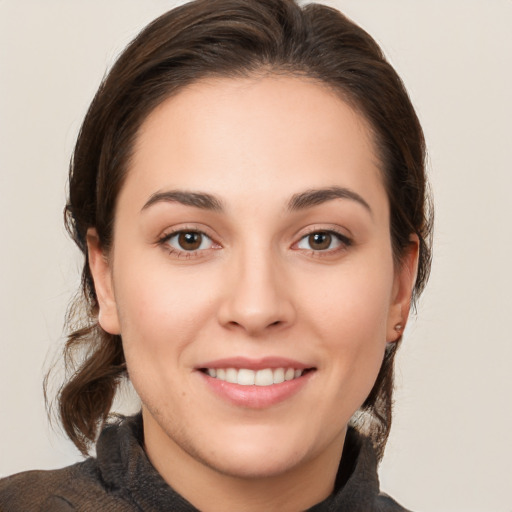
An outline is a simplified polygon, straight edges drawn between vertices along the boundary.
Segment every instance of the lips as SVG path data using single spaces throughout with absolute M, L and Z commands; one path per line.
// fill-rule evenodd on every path
M 300 391 L 306 384 L 316 368 L 300 362 L 281 358 L 265 358 L 256 360 L 243 358 L 231 358 L 207 362 L 198 369 L 209 389 L 222 399 L 241 407 L 258 409 L 265 408 L 284 401 Z

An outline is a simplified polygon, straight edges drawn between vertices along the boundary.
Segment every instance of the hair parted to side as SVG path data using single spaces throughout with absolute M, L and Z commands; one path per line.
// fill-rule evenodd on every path
M 65 432 L 84 455 L 108 417 L 119 381 L 127 374 L 120 336 L 107 334 L 98 324 L 98 303 L 87 257 L 86 231 L 92 226 L 96 229 L 102 249 L 107 253 L 111 249 L 116 201 L 124 180 L 138 129 L 150 112 L 164 100 L 190 84 L 207 77 L 243 77 L 265 73 L 307 77 L 330 87 L 366 118 L 373 131 L 390 204 L 391 240 L 397 265 L 410 244 L 410 234 L 416 234 L 420 240 L 419 265 L 414 297 L 420 294 L 428 277 L 430 265 L 431 211 L 425 175 L 425 145 L 421 127 L 401 80 L 385 58 L 376 42 L 363 30 L 336 10 L 319 4 L 300 6 L 293 0 L 197 0 L 171 10 L 148 25 L 123 52 L 99 87 L 83 122 L 70 166 L 68 203 L 65 209 L 66 227 L 85 257 L 81 291 L 70 308 L 67 321 L 72 330 L 64 349 L 66 364 L 71 374 L 58 395 L 60 416 Z M 398 343 L 388 344 L 384 360 L 373 389 L 361 408 L 363 421 L 356 421 L 356 426 L 371 438 L 381 458 L 391 424 L 394 359 Z

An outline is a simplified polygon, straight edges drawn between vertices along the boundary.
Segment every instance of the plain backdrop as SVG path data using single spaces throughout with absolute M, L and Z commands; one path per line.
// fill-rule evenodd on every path
M 436 206 L 435 255 L 431 281 L 419 305 L 417 318 L 408 324 L 398 364 L 395 423 L 380 474 L 383 488 L 407 507 L 426 512 L 511 512 L 512 450 L 511 374 L 512 342 L 509 325 L 511 317 L 512 189 L 512 0 L 343 0 L 326 2 L 341 9 L 375 37 L 404 80 L 424 126 L 429 149 L 429 165 Z M 65 0 L 0 0 L 0 475 L 36 468 L 55 468 L 81 459 L 77 452 L 61 433 L 48 425 L 43 402 L 42 378 L 61 348 L 65 307 L 78 286 L 80 262 L 75 248 L 66 237 L 62 222 L 68 161 L 83 115 L 104 73 L 128 41 L 148 22 L 177 3 L 161 0 L 91 0 L 80 2 Z

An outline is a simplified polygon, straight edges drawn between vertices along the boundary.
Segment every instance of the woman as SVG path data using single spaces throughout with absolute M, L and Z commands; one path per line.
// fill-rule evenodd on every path
M 88 320 L 70 335 L 65 354 L 70 358 L 77 349 L 86 354 L 79 368 L 61 390 L 59 400 L 62 423 L 72 441 L 86 455 L 98 436 L 97 457 L 59 471 L 22 473 L 0 482 L 0 505 L 8 510 L 405 510 L 379 491 L 376 471 L 390 428 L 394 356 L 407 320 L 411 301 L 423 289 L 429 270 L 429 230 L 422 130 L 401 82 L 372 38 L 338 12 L 317 4 L 302 8 L 290 0 L 202 0 L 179 7 L 151 23 L 125 50 L 101 86 L 83 123 L 71 165 L 67 227 L 85 256 L 82 292 Z M 115 391 L 122 377 L 129 377 L 142 402 L 142 414 L 106 425 Z

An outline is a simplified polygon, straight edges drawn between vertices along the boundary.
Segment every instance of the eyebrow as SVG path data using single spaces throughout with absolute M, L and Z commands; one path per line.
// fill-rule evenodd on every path
M 175 190 L 167 191 L 154 193 L 144 205 L 141 211 L 143 211 L 155 204 L 162 202 L 176 202 L 187 206 L 191 206 L 205 210 L 222 211 L 223 207 L 221 201 L 214 196 L 206 193 Z
M 372 210 L 368 203 L 357 193 L 347 188 L 338 187 L 337 186 L 319 189 L 312 189 L 293 195 L 288 203 L 288 211 L 295 211 L 302 210 L 313 207 L 334 199 L 348 199 L 356 202 L 362 205 L 372 216 Z M 224 210 L 221 200 L 214 196 L 207 193 L 175 190 L 174 190 L 153 193 L 148 201 L 143 205 L 142 212 L 153 205 L 162 202 L 177 203 L 202 209 L 220 212 Z
M 313 189 L 293 195 L 288 204 L 288 209 L 291 211 L 301 210 L 313 207 L 334 199 L 348 199 L 360 204 L 373 216 L 373 213 L 368 203 L 357 193 L 347 188 L 338 187 L 337 186 L 319 189 Z

